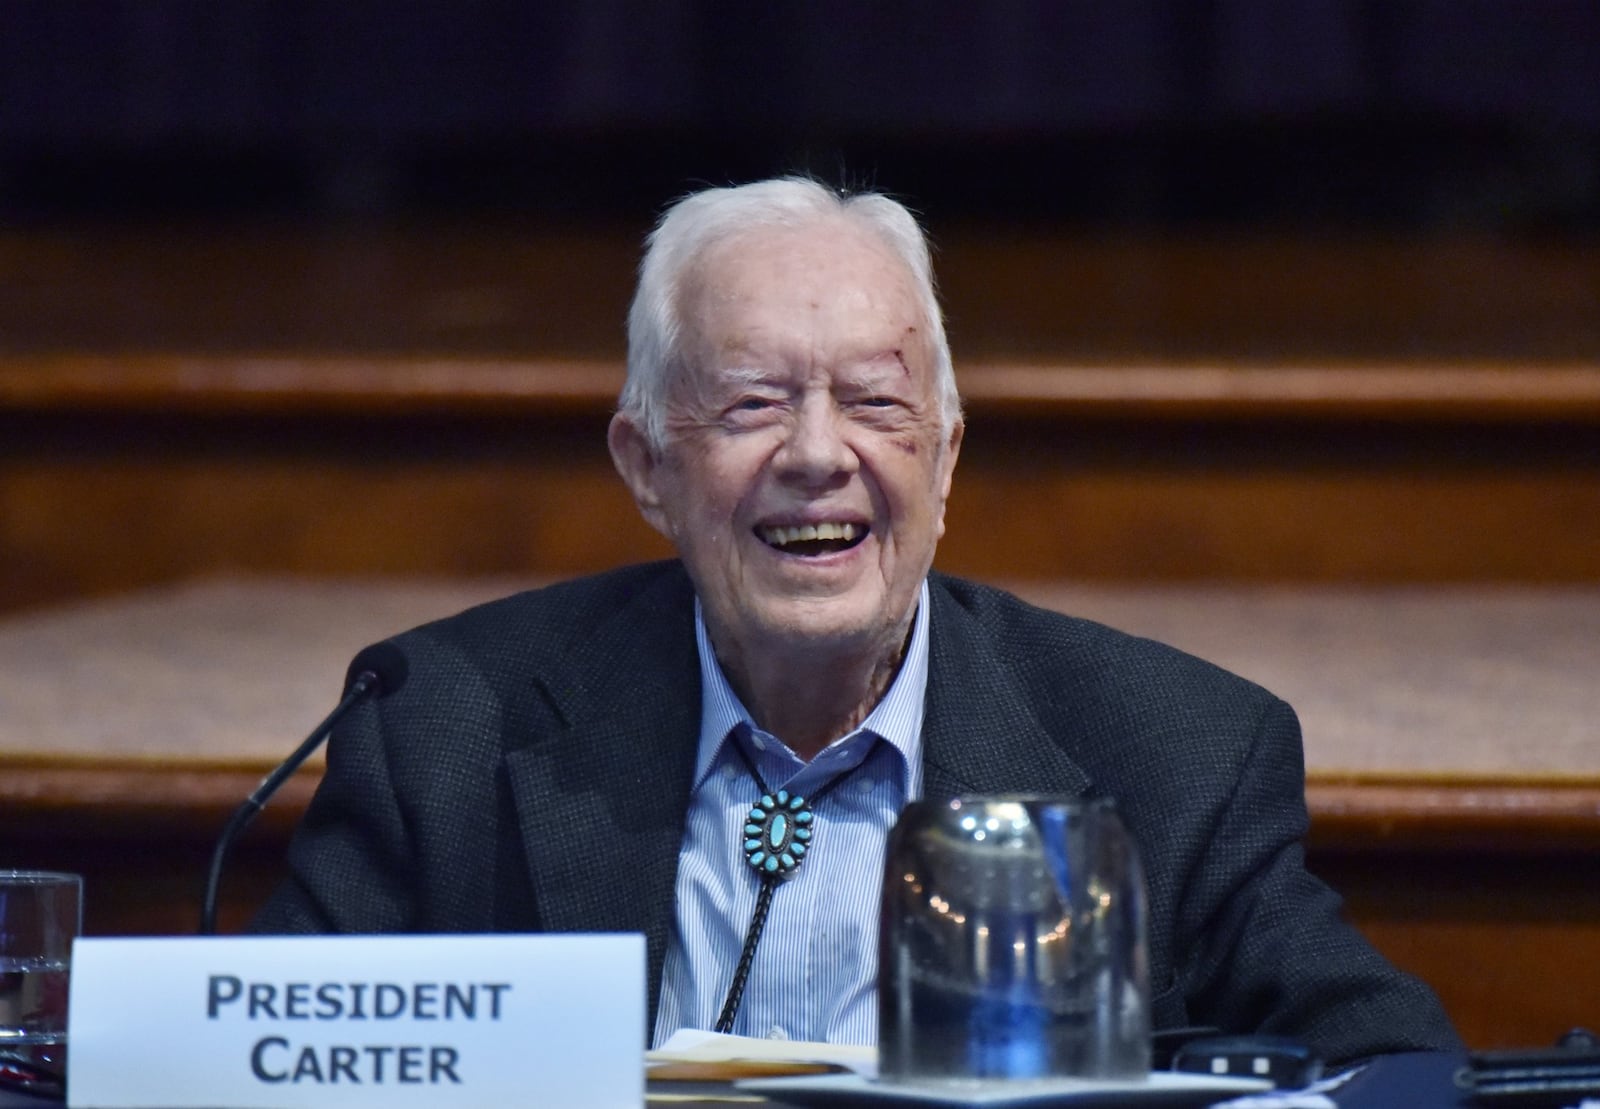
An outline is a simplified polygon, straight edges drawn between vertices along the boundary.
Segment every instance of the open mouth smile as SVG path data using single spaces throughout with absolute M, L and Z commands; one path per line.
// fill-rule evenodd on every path
M 824 522 L 826 523 L 780 526 L 760 526 L 755 529 L 757 537 L 769 546 L 783 553 L 811 557 L 834 553 L 850 549 L 862 542 L 870 530 L 869 526 L 846 522 Z

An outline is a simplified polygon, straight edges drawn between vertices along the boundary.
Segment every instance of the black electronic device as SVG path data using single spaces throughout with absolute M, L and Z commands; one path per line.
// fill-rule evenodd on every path
M 1171 1070 L 1176 1053 L 1185 1045 L 1198 1039 L 1219 1037 L 1222 1033 L 1216 1026 L 1197 1025 L 1152 1030 L 1151 1039 L 1151 1069 L 1156 1070 Z
M 1600 1039 L 1585 1029 L 1574 1029 L 1562 1037 L 1557 1046 L 1539 1049 L 1507 1049 L 1472 1052 L 1457 1078 L 1458 1085 L 1470 1092 L 1475 1102 L 1487 1105 L 1530 1107 L 1567 1107 L 1600 1096 Z
M 1304 1089 L 1322 1076 L 1323 1064 L 1307 1045 L 1292 1038 L 1268 1035 L 1233 1035 L 1196 1038 L 1185 1043 L 1174 1052 L 1172 1070 L 1220 1076 L 1268 1079 L 1277 1089 Z

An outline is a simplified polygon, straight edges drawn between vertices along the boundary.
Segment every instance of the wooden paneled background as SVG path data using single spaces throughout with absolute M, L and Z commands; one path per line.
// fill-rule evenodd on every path
M 1600 243 L 1538 238 L 1097 237 L 1045 228 L 936 227 L 942 286 L 969 427 L 938 563 L 953 572 L 1022 582 L 1509 585 L 1600 585 Z M 620 377 L 621 327 L 642 227 L 547 228 L 522 224 L 324 232 L 242 226 L 0 231 L 0 619 L 41 619 L 80 602 L 196 578 L 258 575 L 458 578 L 569 575 L 665 553 L 612 476 L 602 433 Z M 1592 956 L 1600 939 L 1600 808 L 1586 779 L 1521 793 L 1513 762 L 1502 781 L 1358 782 L 1312 782 L 1315 864 L 1349 894 L 1352 913 L 1390 955 L 1433 981 L 1474 1044 L 1547 1042 L 1568 1022 L 1600 1022 Z M 230 799 L 253 786 L 257 765 L 179 766 L 9 758 L 0 751 L 0 863 L 68 866 L 91 875 L 91 930 L 163 932 L 190 928 L 204 859 Z M 241 847 L 225 917 L 236 928 L 274 879 L 285 836 L 311 785 L 301 779 Z M 1504 958 L 1509 928 L 1524 954 Z
M 939 268 L 970 424 L 940 565 L 972 575 L 1106 580 L 1457 581 L 1594 581 L 1600 564 L 1600 250 L 1563 242 L 1210 240 L 1167 242 L 961 228 L 940 234 Z M 328 235 L 252 230 L 11 233 L 0 237 L 0 601 L 5 610 L 218 571 L 411 574 L 574 573 L 662 552 L 612 477 L 602 432 L 620 378 L 621 328 L 641 228 L 588 233 L 486 228 Z

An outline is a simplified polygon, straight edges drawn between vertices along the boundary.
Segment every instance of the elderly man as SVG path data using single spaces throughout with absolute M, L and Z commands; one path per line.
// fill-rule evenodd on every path
M 672 207 L 650 239 L 629 321 L 628 379 L 608 437 L 614 462 L 646 519 L 672 541 L 682 561 L 634 567 L 513 597 L 398 636 L 411 670 L 401 691 L 354 714 L 331 743 L 326 777 L 290 850 L 291 876 L 256 921 L 260 931 L 637 931 L 646 934 L 654 1041 L 683 1026 L 827 1041 L 874 1041 L 878 893 L 886 833 L 909 798 L 1020 792 L 1114 797 L 1143 852 L 1150 897 L 1150 966 L 1157 1028 L 1192 1023 L 1300 1035 L 1334 1060 L 1399 1049 L 1454 1046 L 1453 1032 L 1427 989 L 1388 965 L 1338 917 L 1338 898 L 1303 868 L 1302 755 L 1293 711 L 1261 689 L 1175 650 L 1027 606 L 1009 595 L 930 572 L 964 430 L 925 244 L 916 222 L 895 202 L 791 179 L 698 193 Z M 754 801 L 782 790 L 806 798 L 804 817 L 785 808 L 752 825 Z

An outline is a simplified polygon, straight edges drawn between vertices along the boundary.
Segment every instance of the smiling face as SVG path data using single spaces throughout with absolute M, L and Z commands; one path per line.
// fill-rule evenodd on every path
M 679 305 L 685 365 L 668 385 L 665 444 L 656 453 L 626 416 L 612 422 L 612 454 L 647 519 L 674 543 L 695 583 L 719 657 L 735 670 L 755 659 L 897 661 L 939 536 L 962 430 L 943 426 L 922 310 L 907 266 L 874 234 L 841 217 L 803 228 L 765 228 L 744 232 L 709 246 L 687 272 Z

